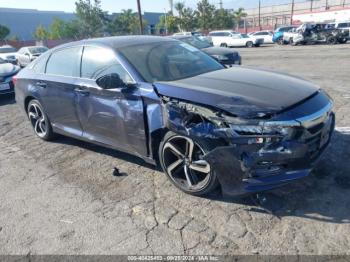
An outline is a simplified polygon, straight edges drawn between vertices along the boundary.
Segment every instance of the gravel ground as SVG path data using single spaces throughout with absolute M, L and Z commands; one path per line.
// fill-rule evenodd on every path
M 343 127 L 350 127 L 350 45 L 331 46 L 282 47 L 276 46 L 237 50 L 241 53 L 245 65 L 269 68 L 304 77 L 322 86 L 334 99 L 337 118 L 337 129 L 330 147 L 321 160 L 318 167 L 310 177 L 265 195 L 266 200 L 259 203 L 253 199 L 227 199 L 215 194 L 207 198 L 200 198 L 187 195 L 175 189 L 162 173 L 138 159 L 126 154 L 63 137 L 53 142 L 44 142 L 35 137 L 23 113 L 11 98 L 0 99 L 0 254 L 92 254 L 287 254 L 349 254 L 350 232 L 350 146 L 350 130 Z M 115 166 L 124 174 L 120 176 L 112 176 Z

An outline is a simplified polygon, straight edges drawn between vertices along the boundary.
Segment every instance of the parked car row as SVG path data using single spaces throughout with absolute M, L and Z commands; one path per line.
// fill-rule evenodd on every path
M 14 77 L 20 70 L 22 68 L 26 66 L 33 61 L 42 54 L 48 50 L 48 48 L 43 46 L 33 46 L 23 47 L 18 51 L 13 47 L 9 45 L 0 46 L 0 95 L 9 94 L 14 93 Z
M 5 61 L 13 64 L 21 66 L 19 67 L 24 67 L 34 60 L 39 56 L 48 50 L 48 48 L 43 46 L 33 46 L 23 47 L 18 50 L 18 51 L 13 47 L 9 45 L 3 45 L 5 46 L 0 46 L 0 58 Z
M 303 44 L 311 44 L 320 43 L 335 44 L 337 43 L 342 44 L 347 42 L 350 38 L 350 22 L 345 22 L 341 23 L 305 23 L 301 25 L 297 26 L 279 27 L 275 32 L 273 41 L 279 44 L 290 44 L 294 45 Z

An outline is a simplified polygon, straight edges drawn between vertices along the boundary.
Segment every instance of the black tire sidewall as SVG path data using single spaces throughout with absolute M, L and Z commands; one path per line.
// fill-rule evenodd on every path
M 215 190 L 219 185 L 219 183 L 216 175 L 215 172 L 211 172 L 210 175 L 209 181 L 206 186 L 202 189 L 198 191 L 187 190 L 181 187 L 176 183 L 173 181 L 171 177 L 167 174 L 166 169 L 164 164 L 163 153 L 163 148 L 166 142 L 171 138 L 177 136 L 184 136 L 171 131 L 168 131 L 164 137 L 163 138 L 159 146 L 158 154 L 159 160 L 160 165 L 163 171 L 170 181 L 178 188 L 185 193 L 197 196 L 203 196 L 208 194 Z M 213 148 L 213 145 L 210 144 L 210 142 L 204 142 L 202 141 L 200 142 L 195 139 L 190 138 L 194 141 L 194 142 L 200 146 L 204 151 L 206 153 L 210 152 Z

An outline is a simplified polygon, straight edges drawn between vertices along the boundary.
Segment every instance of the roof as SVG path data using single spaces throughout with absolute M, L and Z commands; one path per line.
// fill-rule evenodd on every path
M 107 46 L 114 48 L 118 48 L 135 45 L 140 44 L 156 43 L 163 42 L 176 41 L 176 40 L 166 37 L 155 36 L 137 35 L 133 35 L 131 36 L 117 36 L 98 38 L 87 39 L 79 41 L 72 42 L 58 46 L 55 49 L 59 48 L 72 46 L 79 45 L 84 45 L 91 44 Z

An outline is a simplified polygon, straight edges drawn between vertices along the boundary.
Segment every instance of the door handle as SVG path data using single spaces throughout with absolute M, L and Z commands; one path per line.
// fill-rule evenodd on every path
M 37 81 L 35 85 L 40 87 L 45 88 L 47 87 L 47 84 L 45 82 L 39 81 L 38 83 Z
M 89 96 L 90 92 L 87 90 L 83 88 L 79 87 L 78 87 L 74 89 L 75 92 L 83 96 Z

